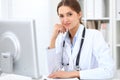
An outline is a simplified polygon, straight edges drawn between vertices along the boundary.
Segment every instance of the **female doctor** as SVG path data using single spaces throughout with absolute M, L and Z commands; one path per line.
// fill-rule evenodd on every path
M 113 77 L 114 69 L 114 64 L 111 56 L 110 55 L 110 50 L 108 45 L 104 40 L 102 34 L 97 30 L 90 29 L 86 29 L 84 25 L 81 23 L 81 19 L 82 15 L 80 6 L 77 0 L 61 0 L 57 7 L 57 13 L 60 19 L 61 23 L 59 24 L 55 24 L 48 49 L 47 48 L 48 62 L 49 70 L 51 74 L 47 77 L 52 78 L 74 78 L 76 77 L 82 79 L 104 79 L 111 78 Z

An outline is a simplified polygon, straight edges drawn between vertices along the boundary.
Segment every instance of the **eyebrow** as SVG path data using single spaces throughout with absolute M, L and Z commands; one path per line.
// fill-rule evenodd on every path
M 73 13 L 70 11 L 66 13 L 65 14 Z M 60 14 L 58 15 L 62 15 L 64 14 Z

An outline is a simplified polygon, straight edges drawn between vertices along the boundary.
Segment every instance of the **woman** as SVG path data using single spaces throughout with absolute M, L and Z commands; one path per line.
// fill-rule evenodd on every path
M 80 6 L 77 0 L 61 0 L 57 7 L 57 12 L 61 22 L 61 24 L 56 24 L 54 27 L 50 42 L 49 48 L 47 50 L 48 60 L 49 70 L 51 74 L 47 77 L 54 78 L 74 78 L 76 77 L 82 79 L 103 79 L 112 78 L 113 76 L 114 70 L 114 64 L 112 59 L 110 55 L 110 50 L 108 46 L 104 40 L 102 34 L 98 31 L 97 30 L 85 29 L 85 27 L 86 26 L 82 25 L 81 20 L 82 15 Z

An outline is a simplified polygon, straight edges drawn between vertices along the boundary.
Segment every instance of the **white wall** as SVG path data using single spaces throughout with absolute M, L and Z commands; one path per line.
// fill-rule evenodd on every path
M 50 3 L 50 17 L 51 15 L 50 19 L 50 23 L 52 27 L 50 27 L 50 31 L 52 31 L 53 27 L 55 24 L 55 23 L 59 23 L 59 18 L 57 14 L 57 8 L 58 2 L 61 0 L 51 0 Z
M 12 0 L 0 0 L 1 4 L 0 7 L 1 5 L 1 18 L 0 19 L 7 19 L 11 17 L 12 13 L 11 9 L 12 11 Z

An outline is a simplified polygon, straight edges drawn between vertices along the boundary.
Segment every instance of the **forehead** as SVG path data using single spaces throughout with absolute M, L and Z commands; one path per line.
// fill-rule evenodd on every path
M 61 14 L 65 14 L 69 12 L 76 12 L 69 7 L 67 6 L 62 6 L 60 7 L 59 8 L 58 13 Z

